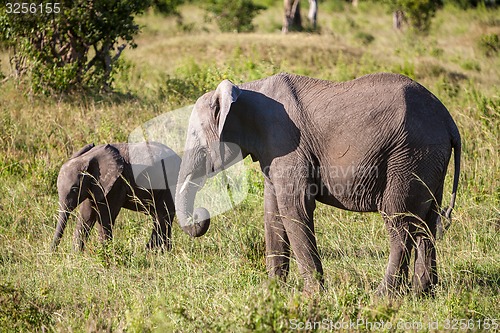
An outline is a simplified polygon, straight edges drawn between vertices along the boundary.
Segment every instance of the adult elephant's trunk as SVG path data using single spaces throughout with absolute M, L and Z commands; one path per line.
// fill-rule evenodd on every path
M 194 209 L 194 203 L 195 197 L 200 187 L 201 181 L 193 179 L 192 174 L 186 174 L 182 172 L 183 168 L 181 163 L 181 173 L 179 176 L 179 182 L 177 186 L 175 203 L 177 216 L 180 225 L 183 231 L 192 237 L 200 237 L 206 233 L 210 224 L 210 216 L 208 212 L 205 208 L 198 208 Z
M 51 247 L 51 250 L 54 251 L 56 250 L 59 244 L 65 229 L 68 219 L 70 212 L 66 210 L 60 210 L 57 224 L 56 229 Z

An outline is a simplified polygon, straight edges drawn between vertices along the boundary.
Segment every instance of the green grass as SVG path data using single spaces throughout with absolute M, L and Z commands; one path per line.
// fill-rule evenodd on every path
M 436 321 L 442 331 L 453 319 L 485 324 L 492 318 L 499 320 L 500 262 L 500 130 L 500 58 L 489 46 L 500 32 L 498 9 L 459 10 L 448 6 L 437 14 L 428 36 L 417 36 L 391 31 L 391 14 L 384 8 L 362 2 L 357 10 L 341 2 L 319 8 L 320 33 L 280 35 L 281 9 L 278 4 L 261 13 L 255 21 L 258 30 L 252 34 L 219 34 L 214 23 L 204 23 L 203 12 L 192 6 L 183 7 L 183 24 L 151 14 L 138 19 L 144 26 L 137 49 L 124 52 L 124 63 L 131 71 L 117 78 L 116 87 L 120 94 L 90 98 L 38 98 L 23 95 L 11 79 L 0 86 L 0 331 L 127 331 L 131 332 L 198 331 L 288 331 L 299 321 L 320 322 L 330 325 L 361 321 L 358 330 L 369 329 L 371 323 L 389 322 L 397 332 L 402 324 L 433 331 Z M 73 218 L 57 253 L 49 252 L 57 211 L 56 178 L 59 168 L 71 153 L 87 143 L 126 141 L 129 133 L 140 124 L 174 108 L 194 102 L 197 97 L 227 77 L 238 83 L 271 75 L 282 70 L 332 80 L 345 80 L 376 71 L 401 72 L 418 80 L 438 96 L 449 109 L 462 134 L 463 146 L 461 182 L 452 227 L 438 246 L 439 286 L 435 298 L 419 298 L 411 295 L 391 301 L 376 299 L 373 292 L 382 277 L 389 252 L 384 224 L 378 214 L 355 214 L 319 204 L 315 213 L 317 236 L 324 266 L 327 291 L 320 296 L 306 297 L 301 293 L 302 282 L 293 261 L 288 283 L 278 284 L 267 279 L 264 257 L 262 179 L 255 166 L 251 168 L 249 197 L 234 210 L 214 218 L 209 233 L 200 239 L 191 240 L 175 225 L 172 253 L 151 254 L 144 250 L 152 225 L 148 217 L 124 210 L 117 221 L 113 242 L 102 248 L 94 229 L 85 254 L 72 252 Z M 446 181 L 444 203 L 449 203 L 452 166 Z M 8 73 L 6 53 L 1 54 L 2 73 Z

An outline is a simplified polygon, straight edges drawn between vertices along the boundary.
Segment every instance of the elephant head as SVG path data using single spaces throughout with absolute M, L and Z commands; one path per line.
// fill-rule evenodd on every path
M 240 96 L 241 90 L 229 81 L 224 79 L 214 92 L 210 92 L 199 98 L 195 105 L 190 118 L 186 143 L 179 174 L 179 182 L 177 187 L 175 204 L 180 227 L 188 234 L 193 237 L 199 237 L 207 232 L 210 222 L 210 215 L 205 208 L 194 208 L 195 196 L 203 185 L 207 177 L 211 177 L 238 161 L 237 157 L 241 156 L 240 146 L 234 143 L 225 141 L 227 132 L 236 132 L 239 125 L 236 117 L 230 118 L 229 111 Z
M 69 215 L 78 205 L 87 199 L 91 198 L 96 202 L 101 201 L 107 195 L 122 172 L 124 167 L 124 161 L 118 150 L 114 147 L 110 145 L 101 146 L 96 148 L 93 144 L 89 144 L 73 155 L 61 168 L 58 176 L 57 183 L 60 210 L 54 238 L 52 244 L 52 249 L 55 250 L 59 243 L 65 229 Z

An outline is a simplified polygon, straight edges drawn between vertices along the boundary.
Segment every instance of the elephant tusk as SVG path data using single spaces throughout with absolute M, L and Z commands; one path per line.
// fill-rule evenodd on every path
M 189 174 L 186 178 L 180 189 L 180 192 L 178 193 L 182 193 L 190 182 L 192 177 L 192 174 Z

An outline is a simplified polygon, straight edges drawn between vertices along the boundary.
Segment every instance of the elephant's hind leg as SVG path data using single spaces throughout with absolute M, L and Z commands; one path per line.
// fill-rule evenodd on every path
M 413 290 L 416 294 L 434 294 L 434 287 L 437 285 L 438 279 L 436 267 L 436 251 L 434 243 L 434 239 L 426 235 L 420 235 L 416 237 L 416 254 L 414 272 L 412 284 Z
M 415 293 L 433 294 L 434 288 L 438 282 L 438 278 L 436 266 L 436 254 L 435 243 L 437 228 L 436 224 L 439 217 L 438 214 L 442 199 L 443 185 L 441 185 L 435 196 L 435 200 L 428 212 L 425 219 L 425 223 L 420 230 L 416 230 L 416 247 L 414 273 L 412 281 L 412 286 Z
M 383 212 L 386 228 L 389 234 L 390 248 L 389 260 L 383 280 L 376 291 L 380 296 L 395 295 L 406 292 L 406 290 L 411 252 L 414 242 L 411 235 L 414 228 L 414 218 L 405 214 L 395 214 L 389 215 Z
M 420 191 L 413 191 L 412 193 L 419 193 L 420 203 L 420 222 L 415 233 L 415 242 L 416 246 L 414 270 L 412 281 L 412 285 L 413 291 L 417 294 L 433 294 L 438 281 L 436 265 L 436 255 L 435 242 L 440 209 L 443 193 L 444 181 L 446 173 L 446 157 L 443 157 L 441 152 L 437 151 L 430 155 L 425 164 L 421 165 L 418 174 L 423 175 L 420 180 L 421 187 Z
M 402 291 L 406 291 L 411 252 L 416 246 L 416 265 L 420 267 L 424 261 L 429 260 L 433 252 L 433 245 L 425 239 L 428 230 L 429 212 L 434 206 L 433 187 L 429 188 L 430 181 L 414 176 L 409 180 L 401 177 L 391 184 L 391 187 L 386 188 L 383 206 L 381 210 L 383 212 L 390 240 L 390 253 L 388 267 L 383 281 L 379 288 L 379 294 L 396 294 Z M 419 267 L 415 274 L 424 274 Z M 435 220 L 433 224 L 435 229 Z

